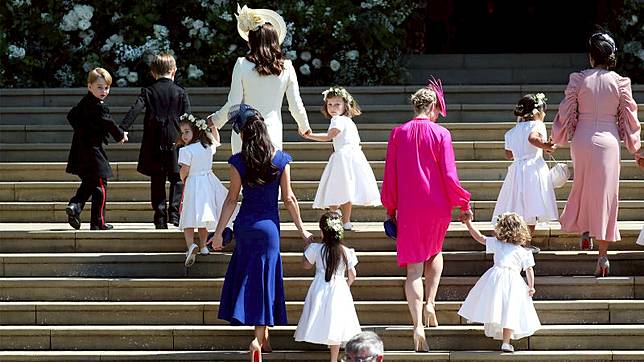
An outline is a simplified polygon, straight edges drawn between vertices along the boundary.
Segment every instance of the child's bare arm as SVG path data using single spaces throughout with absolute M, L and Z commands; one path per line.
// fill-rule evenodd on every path
M 534 287 L 534 272 L 532 267 L 530 267 L 526 269 L 526 275 L 528 283 L 529 291 L 529 295 L 532 296 L 534 295 L 536 291 Z
M 302 256 L 302 267 L 307 270 L 308 270 L 313 268 L 314 264 L 311 264 L 305 256 Z
M 305 138 L 316 141 L 324 142 L 333 140 L 341 131 L 339 129 L 335 128 L 331 128 L 327 133 L 311 133 L 309 134 L 304 136 Z
M 190 167 L 190 166 L 183 164 L 179 164 L 181 165 L 180 172 L 180 177 L 183 183 L 184 182 L 185 184 L 185 181 L 189 173 Z
M 513 154 L 511 150 L 507 150 L 506 148 L 505 152 L 505 156 L 506 160 L 511 161 L 513 160 Z
M 471 220 L 466 220 L 465 223 L 471 236 L 478 242 L 481 244 L 485 245 L 486 244 L 484 235 L 480 233 L 480 231 L 474 227 Z
M 348 285 L 351 286 L 355 280 L 357 276 L 357 272 L 356 272 L 355 268 L 350 268 L 348 271 Z
M 556 145 L 551 142 L 553 141 L 549 141 L 545 142 L 542 135 L 538 132 L 531 132 L 528 137 L 528 139 L 529 143 L 538 148 L 540 148 L 546 151 L 547 152 L 552 152 L 556 149 Z

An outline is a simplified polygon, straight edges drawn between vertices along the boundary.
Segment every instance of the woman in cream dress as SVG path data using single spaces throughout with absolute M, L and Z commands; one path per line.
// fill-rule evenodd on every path
M 286 24 L 280 15 L 271 10 L 263 9 L 250 9 L 244 5 L 244 9 L 238 7 L 237 22 L 238 32 L 243 39 L 248 41 L 250 50 L 247 56 L 238 58 L 234 66 L 230 90 L 226 104 L 218 111 L 212 114 L 207 119 L 219 129 L 227 122 L 229 109 L 234 105 L 243 103 L 251 105 L 263 115 L 272 142 L 276 149 L 282 150 L 282 122 L 281 111 L 284 95 L 287 97 L 290 113 L 297 122 L 299 133 L 303 135 L 311 132 L 305 108 L 300 96 L 296 73 L 290 60 L 284 59 L 280 46 L 286 35 Z M 232 153 L 235 154 L 241 151 L 241 140 L 239 135 L 233 132 L 231 136 Z M 262 54 L 272 54 L 270 59 Z

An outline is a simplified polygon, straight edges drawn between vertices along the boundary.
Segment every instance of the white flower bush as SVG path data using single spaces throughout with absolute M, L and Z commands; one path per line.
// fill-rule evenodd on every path
M 202 77 L 204 73 L 203 71 L 199 69 L 196 65 L 192 64 L 191 63 L 188 67 L 188 78 L 193 79 L 198 79 Z
M 90 20 L 93 16 L 94 7 L 87 5 L 83 5 L 77 4 L 76 6 L 65 15 L 64 15 L 60 24 L 60 29 L 67 32 L 79 30 L 86 30 L 90 28 L 91 24 Z
M 308 62 L 312 57 L 311 53 L 308 51 L 303 51 L 300 55 L 300 57 L 303 61 Z
M 21 59 L 25 57 L 26 53 L 25 49 L 21 47 L 11 44 L 8 48 L 8 55 L 9 59 Z
M 138 80 L 138 73 L 136 72 L 129 72 L 126 78 L 129 83 L 136 83 Z
M 340 69 L 341 65 L 337 60 L 333 59 L 330 63 L 329 65 L 332 71 L 336 72 Z
M 312 64 L 315 69 L 320 69 L 322 66 L 322 61 L 320 59 L 316 58 L 312 60 Z
M 308 64 L 303 64 L 303 65 L 299 67 L 299 70 L 302 75 L 310 75 L 311 73 L 310 68 Z

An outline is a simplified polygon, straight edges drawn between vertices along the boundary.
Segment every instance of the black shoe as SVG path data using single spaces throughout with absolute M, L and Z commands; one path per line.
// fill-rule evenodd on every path
M 80 229 L 81 225 L 81 221 L 79 215 L 80 215 L 80 211 L 77 205 L 75 204 L 70 204 L 66 207 L 65 211 L 68 216 L 68 222 L 70 226 L 77 230 Z
M 168 229 L 168 225 L 165 223 L 155 223 L 154 226 L 155 224 L 155 229 Z
M 102 225 L 92 225 L 90 226 L 90 230 L 111 230 L 113 229 L 113 225 L 109 224 L 106 224 Z
M 179 215 L 170 215 L 169 219 L 169 223 L 170 223 L 176 227 L 180 226 L 179 225 L 179 221 L 180 219 Z

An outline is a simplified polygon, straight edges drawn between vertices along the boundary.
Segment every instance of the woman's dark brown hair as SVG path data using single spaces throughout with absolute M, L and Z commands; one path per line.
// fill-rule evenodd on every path
M 530 120 L 534 119 L 534 115 L 533 111 L 536 109 L 541 112 L 547 112 L 547 105 L 544 99 L 538 107 L 537 104 L 538 100 L 536 94 L 527 94 L 522 97 L 517 104 L 513 112 L 515 116 L 523 118 L 525 120 Z
M 343 262 L 345 266 L 348 265 L 347 258 L 342 247 L 343 230 L 341 217 L 336 212 L 328 212 L 323 214 L 319 222 L 319 226 L 322 233 L 323 239 L 322 258 L 325 262 L 325 279 L 328 283 L 332 278 L 341 261 Z M 340 226 L 337 229 L 330 226 L 332 224 Z
M 266 23 L 255 30 L 248 32 L 248 42 L 250 47 L 250 51 L 246 59 L 255 64 L 256 71 L 261 75 L 280 75 L 284 68 L 284 58 L 279 41 L 278 34 L 274 27 L 270 23 Z
M 248 186 L 264 185 L 274 181 L 279 173 L 279 169 L 272 163 L 274 149 L 263 118 L 258 112 L 255 115 L 248 118 L 241 130 L 242 147 L 241 154 L 247 171 L 245 182 Z
M 594 66 L 602 66 L 609 70 L 615 68 L 616 64 L 616 47 L 613 39 L 607 34 L 599 31 L 591 36 L 588 43 L 590 55 L 594 63 Z
M 180 146 L 184 146 L 190 144 L 197 143 L 195 142 L 200 142 L 205 149 L 208 146 L 213 144 L 213 140 L 207 131 L 202 131 L 197 128 L 195 124 L 187 120 L 182 120 L 179 122 L 179 126 L 183 125 L 187 125 L 191 128 L 193 135 L 192 140 L 187 144 L 183 140 L 180 132 L 177 139 L 176 144 Z

